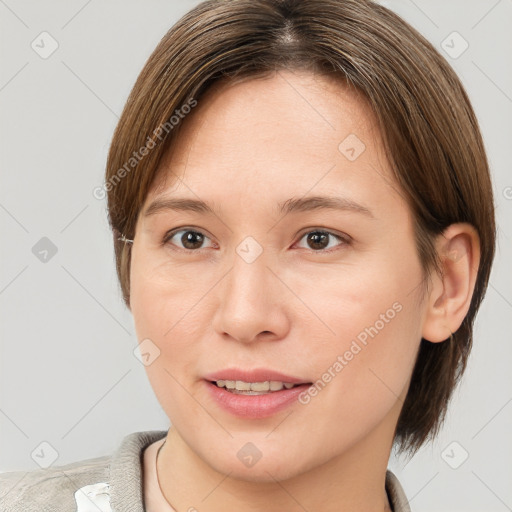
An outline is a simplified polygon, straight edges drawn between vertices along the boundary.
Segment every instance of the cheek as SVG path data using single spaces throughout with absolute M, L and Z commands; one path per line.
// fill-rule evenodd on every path
M 165 258 L 165 254 L 159 252 L 155 255 L 135 245 L 132 255 L 130 278 L 131 309 L 134 319 L 139 339 L 143 337 L 153 337 L 162 341 L 169 339 L 173 336 L 175 330 L 180 328 L 180 324 L 188 322 L 190 314 L 194 316 L 194 306 L 205 292 L 201 290 L 207 285 L 189 278 L 188 270 L 175 265 L 171 266 Z
M 203 339 L 210 325 L 211 313 L 208 309 L 208 300 L 207 293 L 218 279 L 207 273 L 200 279 L 190 277 L 190 267 L 181 267 L 169 264 L 164 258 L 156 259 L 142 249 L 139 253 L 135 252 L 132 262 L 131 281 L 131 309 L 139 342 L 148 338 L 157 346 L 160 355 L 152 365 L 145 367 L 152 384 L 158 382 L 158 389 L 168 391 L 176 387 L 179 394 L 179 386 L 172 376 L 182 383 L 185 377 L 189 381 L 197 376 L 197 363 L 201 358 L 201 344 L 195 341 Z
M 197 293 L 188 294 L 181 291 L 174 292 L 167 287 L 165 291 L 149 280 L 141 279 L 138 283 L 134 283 L 132 312 L 138 341 L 148 338 L 157 346 L 160 352 L 160 356 L 155 367 L 163 365 L 171 370 L 179 366 L 180 372 L 187 371 L 185 365 L 187 361 L 195 361 L 195 352 L 199 352 L 199 345 L 193 342 L 204 336 L 204 314 L 200 299 L 203 294 Z
M 342 315 L 332 316 L 330 324 L 337 332 L 337 336 L 324 336 L 322 348 L 306 346 L 302 354 L 315 368 L 315 380 L 313 386 L 301 398 L 305 418 L 324 417 L 327 425 L 320 434 L 332 438 L 331 451 L 342 450 L 366 435 L 384 421 L 388 422 L 403 404 L 420 341 L 418 324 L 420 319 L 416 304 L 410 298 L 392 302 L 385 296 L 370 304 L 348 307 Z
M 200 299 L 199 291 L 189 294 L 183 293 L 183 279 L 178 279 L 173 282 L 160 272 L 139 272 L 141 268 L 151 268 L 149 264 L 144 267 L 141 260 L 136 260 L 132 274 L 131 290 L 132 302 L 132 313 L 139 343 L 149 339 L 154 351 L 159 354 L 151 364 L 145 366 L 147 376 L 154 393 L 162 408 L 173 423 L 181 424 L 186 418 L 182 419 L 182 415 L 192 410 L 198 405 L 190 397 L 188 386 L 197 373 L 197 361 L 200 355 L 198 344 L 193 343 L 193 339 L 199 339 L 202 330 L 198 315 L 200 308 L 194 307 Z
M 379 257 L 362 265 L 355 265 L 315 276 L 315 286 L 311 286 L 311 279 L 295 276 L 297 294 L 308 307 L 302 311 L 308 320 L 297 323 L 306 330 L 300 338 L 311 340 L 301 351 L 306 360 L 313 361 L 318 378 L 325 374 L 322 380 L 336 380 L 337 384 L 329 387 L 349 399 L 356 391 L 364 393 L 368 400 L 381 400 L 386 393 L 392 400 L 400 394 L 410 375 L 420 341 L 422 311 L 418 302 L 419 288 L 417 284 L 421 282 L 421 268 L 411 245 L 399 252 L 403 257 L 395 258 L 383 251 Z M 329 375 L 337 375 L 334 379 Z

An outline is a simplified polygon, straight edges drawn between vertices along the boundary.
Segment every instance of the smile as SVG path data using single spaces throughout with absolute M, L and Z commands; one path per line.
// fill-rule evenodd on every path
M 226 390 L 236 394 L 257 395 L 280 391 L 283 389 L 291 389 L 299 384 L 277 381 L 251 382 L 247 382 L 239 380 L 218 380 L 212 382 L 220 388 L 225 388 Z

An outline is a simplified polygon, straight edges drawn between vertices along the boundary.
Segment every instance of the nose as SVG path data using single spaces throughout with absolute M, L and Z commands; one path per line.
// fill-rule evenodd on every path
M 244 343 L 252 343 L 259 340 L 276 340 L 284 338 L 289 328 L 289 319 L 287 315 L 286 298 L 286 288 L 276 275 L 276 270 L 270 268 L 268 259 L 264 252 L 254 261 L 250 263 L 235 254 L 233 265 L 218 288 L 217 297 L 218 308 L 215 313 L 213 327 L 219 336 Z

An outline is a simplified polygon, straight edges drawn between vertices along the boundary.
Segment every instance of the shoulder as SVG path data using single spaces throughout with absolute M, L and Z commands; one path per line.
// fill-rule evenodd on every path
M 92 503 L 94 510 L 109 510 L 110 501 L 114 510 L 125 509 L 129 500 L 128 508 L 136 512 L 143 511 L 142 486 L 142 455 L 146 447 L 167 434 L 165 430 L 134 432 L 125 436 L 118 448 L 112 454 L 48 468 L 25 471 L 17 471 L 0 473 L 0 512 L 65 512 L 81 510 L 90 510 Z
M 0 473 L 0 511 L 5 512 L 54 512 L 76 510 L 75 492 L 81 487 L 98 482 L 107 482 L 109 475 L 109 466 L 111 455 L 78 461 L 69 464 L 40 469 Z

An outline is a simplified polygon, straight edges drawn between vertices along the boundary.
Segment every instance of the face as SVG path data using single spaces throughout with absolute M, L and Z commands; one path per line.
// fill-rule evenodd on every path
M 280 71 L 271 77 L 211 88 L 187 118 L 161 169 L 161 178 L 150 191 L 137 223 L 131 259 L 131 308 L 138 338 L 161 352 L 146 368 L 154 392 L 184 444 L 213 469 L 239 478 L 265 481 L 274 478 L 288 478 L 365 449 L 389 451 L 396 422 L 405 397 L 421 337 L 423 312 L 420 297 L 422 273 L 414 242 L 412 214 L 393 179 L 376 123 L 364 99 L 334 80 L 302 72 Z M 191 208 L 149 208 L 154 202 L 177 198 L 206 202 L 212 209 Z M 238 388 L 262 392 L 257 383 L 275 380 L 274 389 L 255 396 L 227 390 L 209 381 L 239 381 Z M 319 197 L 332 199 L 327 206 Z M 297 384 L 288 390 L 282 383 Z

